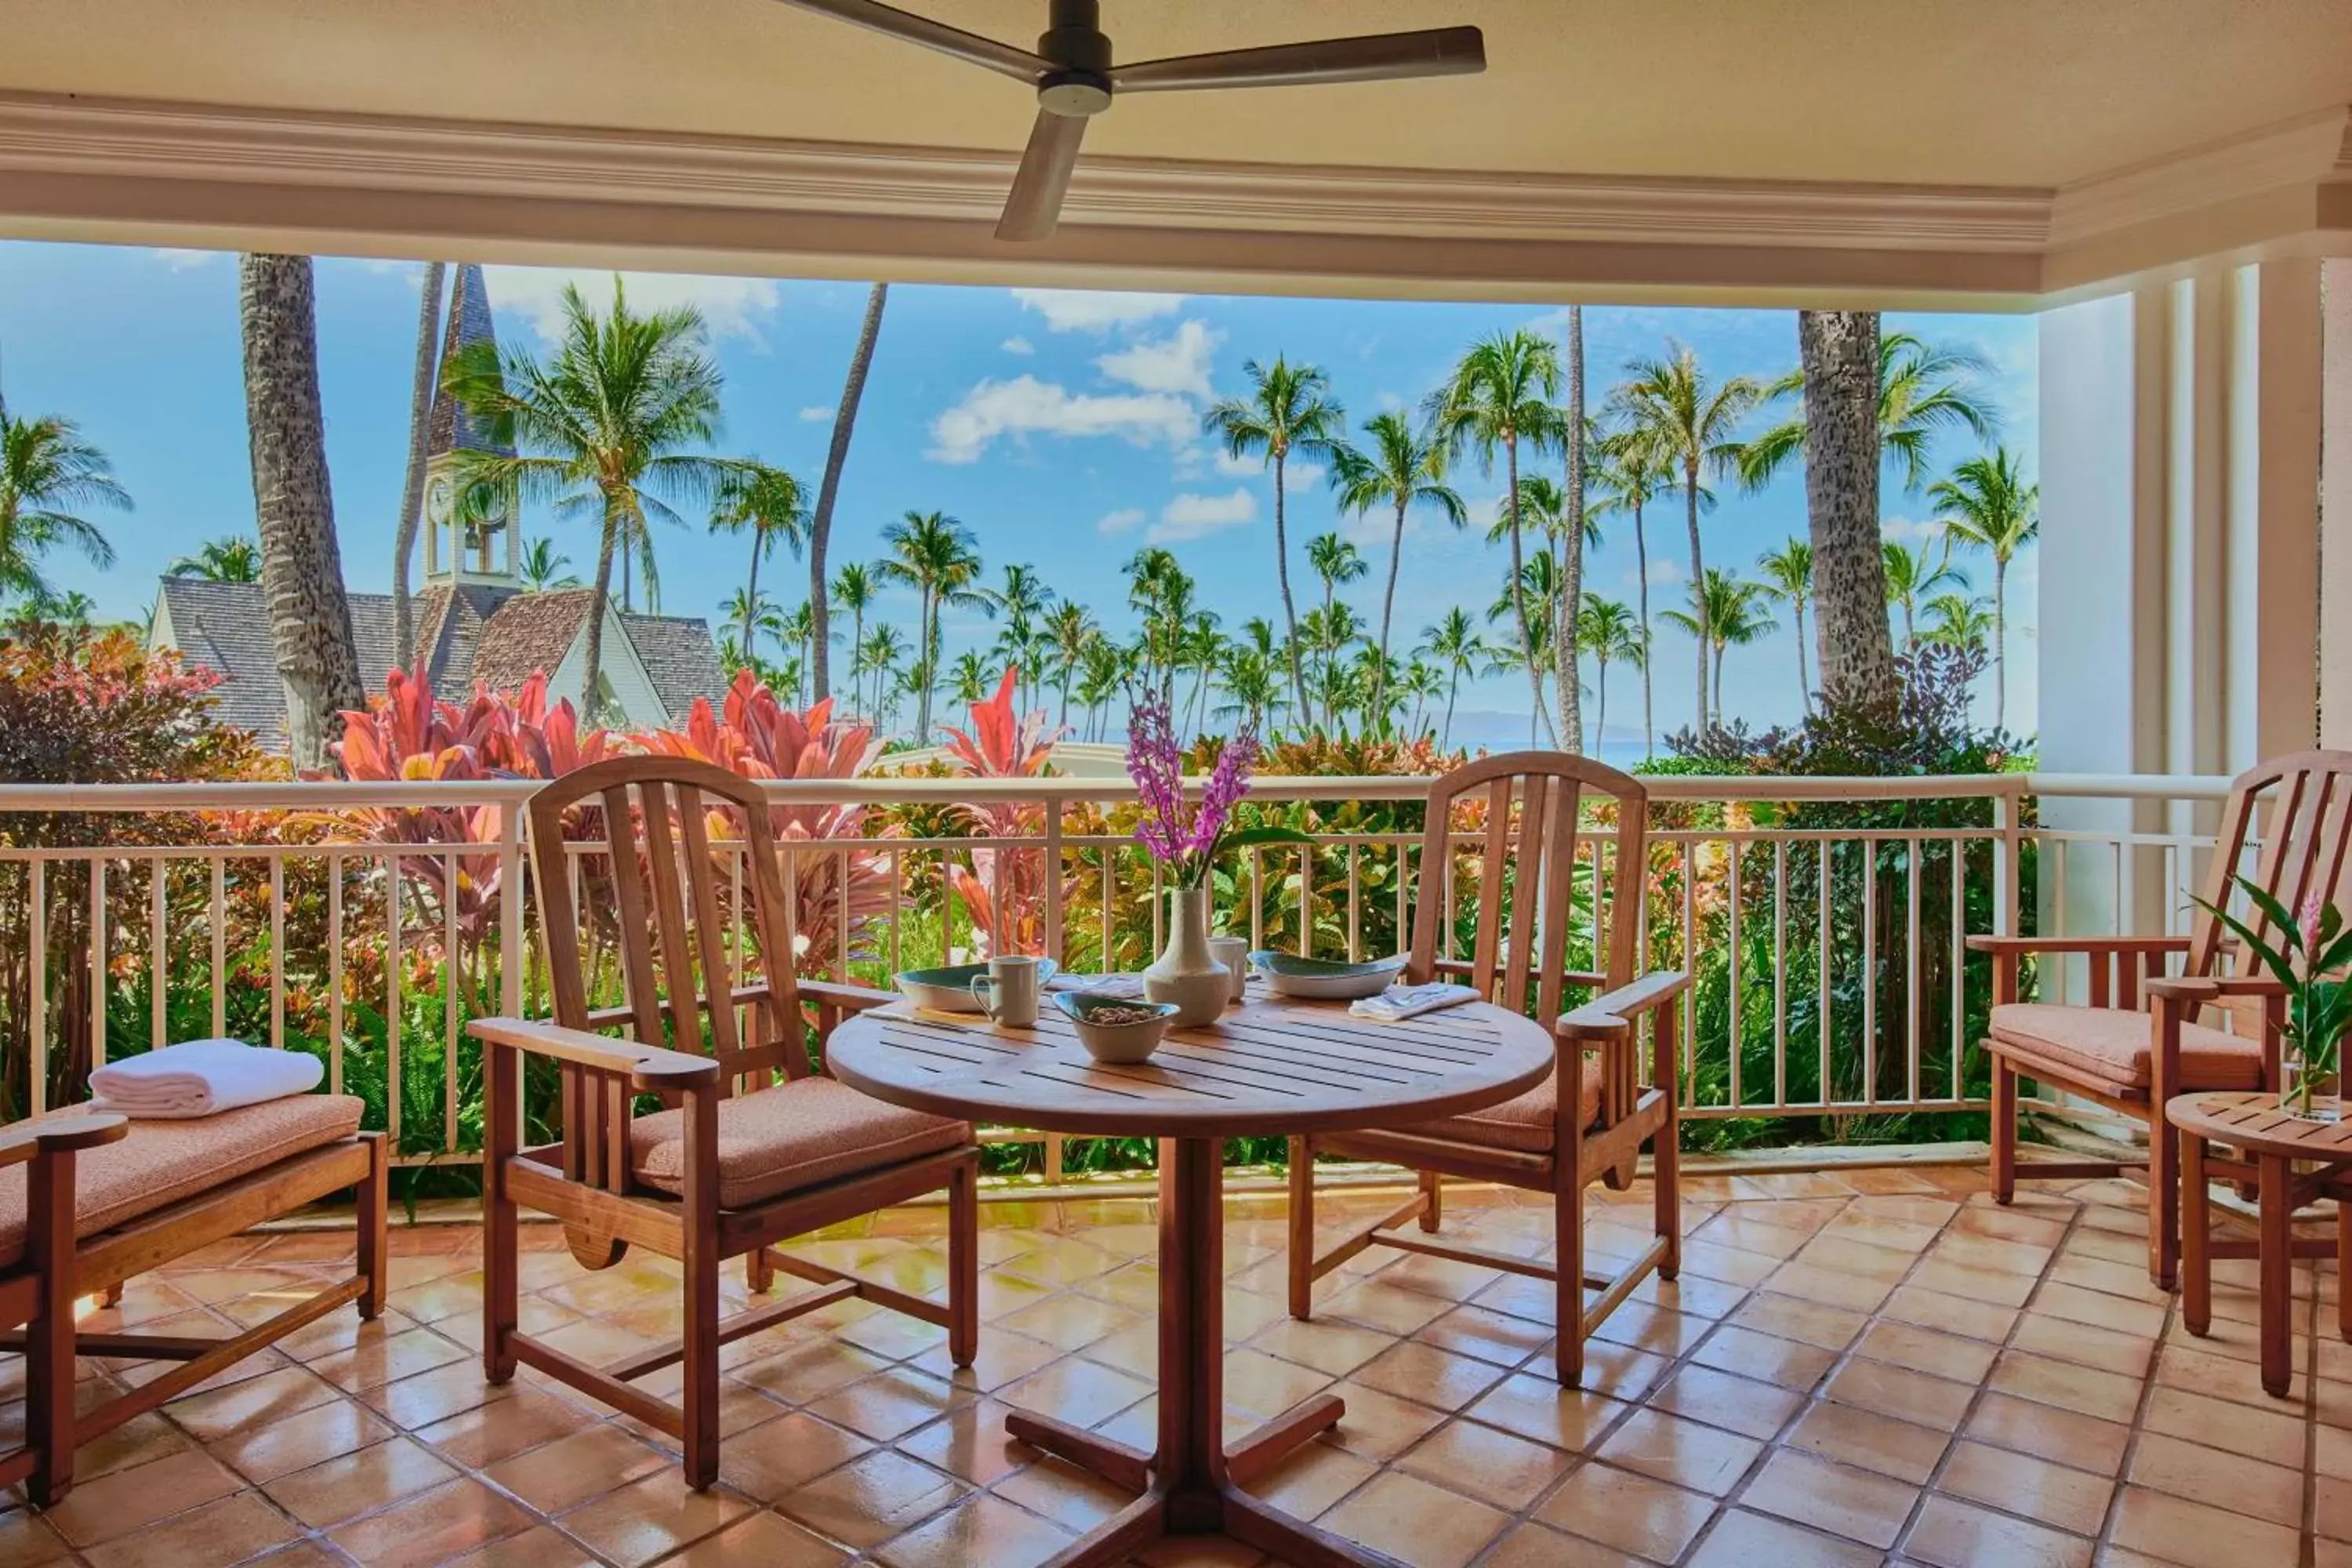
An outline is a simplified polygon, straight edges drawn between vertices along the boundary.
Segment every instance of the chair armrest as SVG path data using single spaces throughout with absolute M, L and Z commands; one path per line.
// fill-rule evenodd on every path
M 2165 953 L 2188 952 L 2192 939 L 2186 937 L 2028 937 L 1973 935 L 1965 938 L 1969 951 L 1998 954 L 2034 955 L 2054 953 L 2104 955 L 2132 952 Z
M 803 979 L 797 984 L 802 999 L 839 1007 L 845 1011 L 863 1011 L 900 1000 L 897 993 L 854 984 Z
M 2145 988 L 2147 994 L 2158 999 L 2201 1004 L 2235 996 L 2258 997 L 2284 997 L 2288 987 L 2271 975 L 2235 975 L 2186 977 L 2149 981 Z
M 1631 1030 L 1630 1017 L 1650 1010 L 1688 990 L 1691 977 L 1685 972 L 1657 972 L 1643 976 L 1563 1016 L 1556 1022 L 1555 1033 L 1567 1039 L 1608 1041 L 1625 1038 Z
M 93 1111 L 47 1117 L 0 1129 L 0 1168 L 27 1162 L 39 1155 L 88 1149 L 120 1140 L 127 1135 L 128 1119 L 117 1113 Z
M 642 1091 L 676 1090 L 716 1084 L 719 1077 L 719 1065 L 712 1058 L 585 1032 L 540 1021 L 497 1017 L 477 1020 L 468 1025 L 468 1032 L 487 1044 L 511 1047 L 597 1069 L 628 1076 L 634 1088 Z

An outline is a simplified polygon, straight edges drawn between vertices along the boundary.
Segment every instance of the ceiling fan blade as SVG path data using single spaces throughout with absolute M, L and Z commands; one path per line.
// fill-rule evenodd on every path
M 1331 39 L 1160 58 L 1115 67 L 1110 74 L 1114 93 L 1191 89 L 1279 86 L 1377 80 L 1480 72 L 1486 66 L 1481 30 L 1474 26 Z
M 995 233 L 997 239 L 1018 242 L 1044 240 L 1055 232 L 1065 195 L 1076 161 L 1087 123 L 1085 117 L 1066 116 L 1040 110 Z
M 778 0 L 782 4 L 829 16 L 932 49 L 1034 85 L 1052 66 L 1034 53 L 872 0 Z

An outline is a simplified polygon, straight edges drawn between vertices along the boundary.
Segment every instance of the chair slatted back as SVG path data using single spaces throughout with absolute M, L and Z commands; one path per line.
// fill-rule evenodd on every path
M 1646 873 L 1647 792 L 1635 779 L 1597 763 L 1559 752 L 1532 751 L 1500 754 L 1465 764 L 1434 781 L 1428 795 L 1407 978 L 1417 984 L 1443 974 L 1453 974 L 1499 1004 L 1525 1011 L 1531 979 L 1535 987 L 1534 1016 L 1546 1021 L 1559 1016 L 1567 974 L 1565 963 L 1578 858 L 1578 826 L 1585 795 L 1612 798 L 1619 809 L 1608 873 L 1594 845 L 1591 883 L 1605 933 L 1599 956 L 1604 990 L 1625 984 L 1638 973 L 1642 953 L 1642 893 Z M 1464 804 L 1484 805 L 1484 822 L 1474 946 L 1466 963 L 1446 960 L 1440 941 L 1452 923 L 1454 810 Z
M 2271 921 L 2250 905 L 2234 881 L 2242 871 L 2294 913 L 2314 893 L 2352 914 L 2352 888 L 2347 888 L 2347 858 L 2352 858 L 2352 752 L 2315 751 L 2268 760 L 2235 778 L 2224 806 L 2202 894 L 2205 902 L 2228 908 L 2267 939 L 2274 936 Z M 2194 916 L 2185 973 L 2192 976 L 2258 973 L 2260 961 L 2200 906 Z M 2241 1000 L 2229 1009 L 2251 1024 L 2262 1014 L 2259 1000 Z M 2245 869 L 2247 847 L 2259 838 L 2252 870 Z
M 659 756 L 609 759 L 554 781 L 530 798 L 530 823 L 556 1022 L 589 1031 L 618 1026 L 643 1043 L 713 1055 L 722 1067 L 722 1092 L 732 1092 L 740 1080 L 779 1071 L 795 1079 L 810 1072 L 793 963 L 793 914 L 765 798 L 755 782 L 700 761 Z M 580 916 L 583 887 L 601 897 L 590 870 L 604 866 L 624 1001 L 619 1006 L 593 1008 L 583 958 L 589 931 Z M 626 1140 L 625 1118 L 606 1133 Z M 567 1102 L 566 1142 L 573 1142 Z

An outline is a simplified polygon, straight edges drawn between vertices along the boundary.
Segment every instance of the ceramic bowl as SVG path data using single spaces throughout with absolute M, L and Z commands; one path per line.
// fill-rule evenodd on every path
M 970 988 L 973 978 L 988 973 L 989 965 L 983 962 L 903 972 L 894 977 L 898 990 L 919 1007 L 936 1011 L 979 1014 L 985 1011 Z M 1042 958 L 1037 961 L 1038 981 L 1041 990 L 1057 969 L 1053 961 Z
M 1250 954 L 1254 966 L 1266 976 L 1274 994 L 1300 999 L 1351 1000 L 1378 994 L 1391 984 L 1407 963 L 1403 954 L 1360 964 L 1320 960 L 1260 950 Z
M 1179 1010 L 1176 1005 L 1081 992 L 1062 991 L 1052 994 L 1052 1005 L 1069 1017 L 1082 1045 L 1096 1060 L 1108 1064 L 1131 1064 L 1146 1060 L 1155 1050 Z M 1150 1016 L 1126 1023 L 1096 1022 L 1096 1015 L 1114 1008 L 1146 1011 Z

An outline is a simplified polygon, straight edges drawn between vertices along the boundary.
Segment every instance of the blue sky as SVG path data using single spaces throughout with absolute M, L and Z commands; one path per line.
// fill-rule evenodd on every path
M 880 529 L 908 510 L 945 510 L 972 528 L 990 567 L 1026 561 L 1118 630 L 1129 625 L 1119 563 L 1146 542 L 1172 547 L 1229 628 L 1256 614 L 1278 618 L 1268 477 L 1226 459 L 1197 432 L 1201 406 L 1244 388 L 1244 361 L 1284 354 L 1324 366 L 1352 420 L 1418 401 L 1477 334 L 1530 323 L 1557 333 L 1561 313 L 1528 306 L 894 287 L 836 514 L 834 562 L 878 554 Z M 102 520 L 121 557 L 111 573 L 58 557 L 47 568 L 59 586 L 89 592 L 107 616 L 142 616 L 163 564 L 208 537 L 252 530 L 233 256 L 205 252 L 0 243 L 0 380 L 14 411 L 66 414 L 110 454 L 139 510 Z M 632 274 L 632 300 L 699 306 L 727 377 L 725 452 L 756 454 L 815 481 L 866 296 L 859 284 Z M 321 369 L 331 474 L 346 570 L 354 589 L 386 588 L 404 450 L 418 270 L 404 263 L 322 258 L 318 269 Z M 1597 403 L 1631 359 L 1687 342 L 1712 374 L 1778 374 L 1795 362 L 1791 312 L 1591 307 L 1585 311 L 1591 394 Z M 1478 521 L 1460 534 L 1425 519 L 1409 531 L 1397 609 L 1402 641 L 1457 602 L 1484 609 L 1501 587 L 1505 550 L 1482 542 L 1503 483 L 1470 463 L 1454 477 Z M 2035 335 L 2031 317 L 1894 315 L 1886 326 L 1977 349 L 1993 366 L 1986 389 L 2003 411 L 2003 439 L 2032 457 Z M 1805 526 L 1801 471 L 1756 496 L 1726 491 L 1704 526 L 1707 561 L 1741 569 Z M 712 615 L 743 578 L 743 547 L 692 527 L 658 535 L 667 612 Z M 541 349 L 565 281 L 608 292 L 608 273 L 490 268 L 489 285 L 502 342 Z M 1727 710 L 1760 724 L 1795 716 L 1795 649 L 1786 626 L 1727 664 Z M 1351 595 L 1373 616 L 1387 542 L 1385 519 L 1341 519 L 1318 475 L 1294 473 L 1287 514 L 1293 544 L 1334 526 L 1358 540 L 1375 569 Z M 2032 731 L 2036 569 L 2031 552 L 2011 572 L 2011 727 Z M 1508 741 L 1525 721 L 1523 677 L 1465 688 L 1456 739 Z M 1654 510 L 1649 520 L 1654 610 L 1680 601 L 1686 556 L 1678 503 Z M 1661 630 L 1654 674 L 1662 732 L 1689 721 L 1688 640 Z M 1614 519 L 1587 574 L 1590 591 L 1631 600 L 1636 584 L 1630 527 Z M 1639 735 L 1637 687 L 1621 671 L 1611 681 L 1611 739 Z M 1926 503 L 1889 488 L 1883 510 L 1896 536 L 1918 538 Z M 582 563 L 591 547 L 546 516 L 527 522 Z M 950 653 L 993 629 L 971 616 L 948 623 Z M 1315 587 L 1294 552 L 1294 589 L 1303 612 Z M 879 613 L 911 628 L 914 600 L 907 594 Z M 793 579 L 790 565 L 762 573 L 782 597 Z M 1958 441 L 1936 455 L 1937 471 L 1974 448 Z M 1969 561 L 1978 591 L 1990 592 L 1990 563 Z

